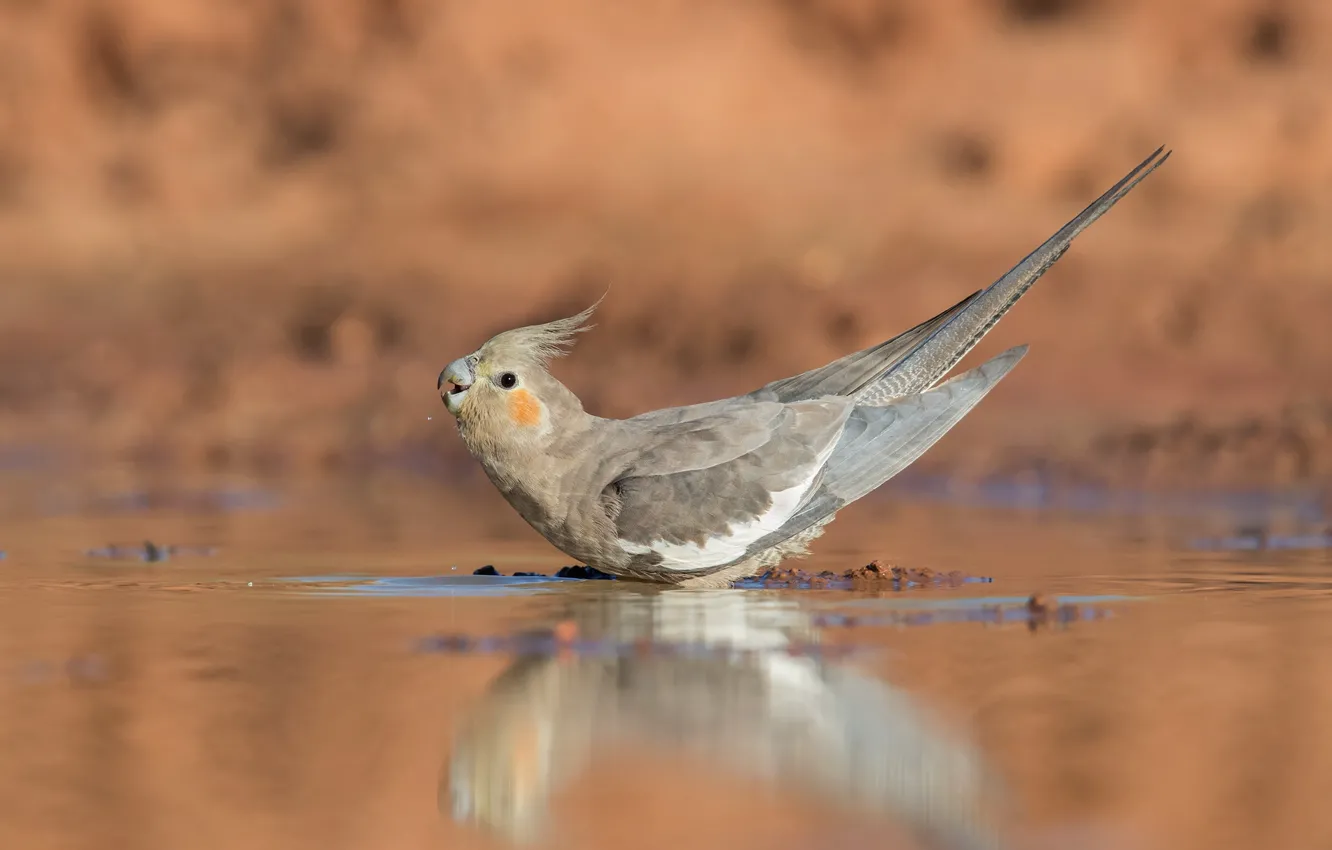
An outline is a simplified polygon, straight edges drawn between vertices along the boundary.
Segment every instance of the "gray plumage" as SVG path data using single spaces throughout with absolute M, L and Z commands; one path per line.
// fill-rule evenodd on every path
M 773 382 L 742 396 L 614 420 L 588 415 L 575 395 L 550 375 L 546 364 L 583 331 L 595 305 L 574 317 L 504 332 L 444 369 L 438 385 L 466 446 L 513 507 L 550 542 L 587 565 L 624 577 L 696 585 L 723 585 L 802 554 L 842 507 L 868 494 L 917 459 L 968 413 L 1026 354 L 1026 346 L 1013 347 L 970 371 L 938 383 L 1065 251 L 1076 236 L 1107 211 L 1169 156 L 1160 149 L 993 284 L 897 337 L 814 370 Z

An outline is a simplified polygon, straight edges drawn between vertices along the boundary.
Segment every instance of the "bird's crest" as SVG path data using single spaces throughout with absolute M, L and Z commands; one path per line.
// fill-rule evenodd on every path
M 512 356 L 517 355 L 545 365 L 551 359 L 565 355 L 573 343 L 577 334 L 590 329 L 591 325 L 586 324 L 603 299 L 604 295 L 578 314 L 542 324 L 522 327 L 503 332 L 492 338 L 483 348 L 486 352 Z

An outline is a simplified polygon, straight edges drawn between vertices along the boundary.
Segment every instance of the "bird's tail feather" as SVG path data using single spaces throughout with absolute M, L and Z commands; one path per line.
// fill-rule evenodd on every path
M 1024 356 L 1028 346 L 1022 345 L 1008 350 L 978 366 L 931 389 L 877 406 L 858 407 L 852 414 L 840 439 L 823 469 L 820 481 L 809 500 L 781 527 L 755 542 L 746 553 L 747 557 L 797 535 L 843 507 L 873 491 L 915 461 L 957 424 Z
M 1161 147 L 998 280 L 983 290 L 908 351 L 900 354 L 876 380 L 865 385 L 855 397 L 862 404 L 880 404 L 928 389 L 951 370 L 1058 259 L 1066 252 L 1074 238 L 1108 211 L 1171 155 Z
M 853 417 L 859 427 L 853 430 L 850 426 L 825 467 L 824 488 L 846 502 L 861 498 L 915 461 L 979 403 L 988 393 L 1027 353 L 1027 345 L 1009 349 L 982 364 L 927 391 L 878 407 L 858 408 Z
M 789 402 L 826 397 L 852 395 L 880 379 L 884 373 L 908 353 L 982 294 L 984 290 L 979 290 L 937 315 L 890 339 L 863 350 L 846 355 L 826 365 L 786 378 L 774 381 L 748 395 L 756 399 Z

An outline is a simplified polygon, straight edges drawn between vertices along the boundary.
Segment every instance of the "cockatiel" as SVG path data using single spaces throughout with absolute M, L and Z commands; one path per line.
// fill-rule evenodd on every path
M 512 507 L 553 545 L 584 564 L 621 577 L 693 586 L 721 587 L 801 555 L 842 507 L 870 493 L 921 456 L 988 393 L 1026 353 L 1026 345 L 1010 349 L 969 371 L 938 383 L 1066 250 L 1073 239 L 1169 157 L 1162 147 L 996 282 L 901 335 L 808 372 L 775 381 L 743 396 L 647 413 L 627 419 L 607 419 L 587 413 L 577 397 L 547 371 L 548 361 L 567 350 L 596 307 L 550 323 L 505 331 L 442 369 L 437 386 L 465 445 Z

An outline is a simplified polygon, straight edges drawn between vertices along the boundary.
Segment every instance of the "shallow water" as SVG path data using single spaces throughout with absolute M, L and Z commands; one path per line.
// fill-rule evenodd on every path
M 845 512 L 802 568 L 842 570 L 874 559 L 994 578 L 994 582 L 898 591 L 792 590 L 677 591 L 618 582 L 471 576 L 476 567 L 552 572 L 567 561 L 539 542 L 492 494 L 407 475 L 297 483 L 172 478 L 121 470 L 89 477 L 18 471 L 0 478 L 0 619 L 0 848 L 500 848 L 520 844 L 572 848 L 1066 847 L 1071 848 L 1312 847 L 1332 843 L 1332 812 L 1322 801 L 1332 774 L 1332 558 L 1319 505 L 1302 497 L 1215 499 L 1191 511 L 1126 496 L 1098 503 L 1147 506 L 1122 512 L 944 499 L 904 487 Z M 1039 591 L 1047 614 L 1026 604 Z

